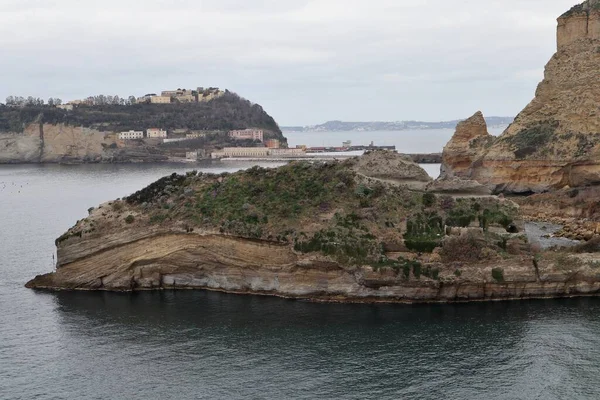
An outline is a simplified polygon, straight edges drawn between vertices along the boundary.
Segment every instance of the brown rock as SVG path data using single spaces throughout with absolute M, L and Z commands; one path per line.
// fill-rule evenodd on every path
M 458 127 L 456 133 L 444 150 L 443 173 L 475 180 L 497 192 L 516 193 L 542 192 L 562 188 L 566 186 L 576 187 L 600 183 L 600 117 L 598 105 L 600 101 L 600 19 L 599 0 L 589 0 L 575 7 L 558 19 L 557 39 L 558 50 L 546 67 L 544 80 L 538 86 L 535 97 L 498 139 L 489 139 L 485 134 L 479 113 Z
M 473 163 L 481 156 L 481 152 L 490 141 L 493 141 L 493 137 L 488 133 L 486 122 L 482 113 L 478 110 L 473 116 L 457 125 L 456 132 L 449 142 L 444 148 L 442 158 L 441 177 L 446 178 L 453 177 L 470 178 Z

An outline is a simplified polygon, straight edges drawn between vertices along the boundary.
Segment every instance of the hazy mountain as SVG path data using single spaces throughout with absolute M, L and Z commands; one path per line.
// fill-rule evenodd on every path
M 357 122 L 329 121 L 322 124 L 310 126 L 294 126 L 280 127 L 284 131 L 353 131 L 396 131 L 422 129 L 454 129 L 460 120 L 453 120 L 451 121 L 432 122 L 416 121 L 404 121 L 384 122 L 380 121 L 370 122 Z M 486 120 L 488 127 L 503 126 L 512 123 L 515 117 L 487 117 Z

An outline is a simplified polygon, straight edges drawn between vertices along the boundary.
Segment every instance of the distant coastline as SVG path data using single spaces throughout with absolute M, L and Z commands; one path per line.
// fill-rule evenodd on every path
M 359 122 L 329 121 L 319 125 L 301 126 L 282 126 L 280 130 L 291 132 L 324 132 L 347 131 L 362 131 L 366 132 L 377 131 L 392 131 L 415 130 L 444 129 L 454 129 L 461 120 L 453 120 L 449 121 L 432 122 L 416 121 L 398 121 L 384 122 L 380 121 L 368 122 Z M 514 117 L 487 117 L 486 120 L 488 127 L 506 126 L 513 122 Z

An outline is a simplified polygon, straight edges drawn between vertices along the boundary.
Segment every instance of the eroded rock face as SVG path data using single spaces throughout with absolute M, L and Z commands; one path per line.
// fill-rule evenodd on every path
M 427 185 L 426 190 L 429 192 L 444 194 L 461 195 L 488 196 L 492 194 L 492 192 L 487 186 L 483 185 L 476 181 L 467 179 L 462 179 L 455 176 L 446 176 L 435 180 Z
M 108 134 L 94 129 L 58 124 L 57 125 L 32 123 L 21 133 L 0 133 L 0 163 L 54 163 L 139 162 L 148 162 L 165 161 L 168 157 L 149 146 L 133 146 L 123 147 L 118 145 L 115 135 Z
M 412 184 L 422 188 L 422 184 L 432 181 L 432 179 L 425 170 L 417 164 L 408 156 L 389 151 L 371 151 L 360 157 L 355 159 L 353 170 L 365 176 L 384 180 L 391 183 L 406 184 Z
M 482 151 L 493 141 L 494 137 L 488 133 L 486 122 L 482 113 L 478 110 L 473 116 L 457 125 L 456 131 L 450 141 L 444 148 L 442 157 L 441 178 L 448 177 L 470 178 L 472 171 L 472 166 L 481 155 Z
M 574 187 L 600 183 L 600 116 L 599 111 L 600 95 L 600 4 L 597 0 L 592 0 L 577 6 L 559 18 L 558 35 L 558 51 L 546 66 L 544 79 L 538 86 L 535 97 L 501 136 L 484 146 L 474 143 L 463 126 L 459 126 L 445 152 L 443 163 L 446 174 L 476 180 L 497 192 L 518 193 L 541 192 L 557 189 L 567 186 Z M 483 138 L 483 127 L 480 132 Z
M 122 231 L 120 243 L 105 247 L 94 241 L 81 242 L 74 239 L 62 248 L 63 257 L 70 257 L 70 262 L 61 265 L 55 273 L 39 276 L 28 283 L 27 287 L 40 289 L 121 291 L 163 289 L 207 289 L 233 293 L 270 295 L 282 297 L 331 301 L 372 302 L 437 302 L 554 297 L 596 294 L 600 292 L 600 274 L 589 267 L 579 267 L 578 279 L 574 279 L 552 260 L 542 263 L 538 270 L 528 257 L 467 265 L 435 263 L 429 264 L 440 273 L 435 280 L 424 277 L 407 279 L 401 271 L 385 268 L 376 271 L 369 266 L 347 266 L 319 257 L 300 256 L 288 246 L 262 241 L 257 241 L 214 234 L 163 232 L 150 232 L 144 237 Z M 503 269 L 503 282 L 498 282 L 492 278 L 492 268 Z

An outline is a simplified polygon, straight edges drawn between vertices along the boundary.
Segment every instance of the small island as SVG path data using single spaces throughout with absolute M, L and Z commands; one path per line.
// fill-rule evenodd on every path
M 600 176 L 600 120 L 597 116 L 600 87 L 600 0 L 589 0 L 558 18 L 558 50 L 546 67 L 545 77 L 532 101 L 499 138 L 489 135 L 482 112 L 457 125 L 456 133 L 443 151 L 441 177 L 434 181 L 410 158 L 385 149 L 342 161 L 294 162 L 276 169 L 253 168 L 232 174 L 211 175 L 194 172 L 166 177 L 124 199 L 102 204 L 55 241 L 58 249 L 57 271 L 33 278 L 26 287 L 49 290 L 97 290 L 126 291 L 163 289 L 202 289 L 333 302 L 447 302 L 590 296 L 600 295 L 600 209 L 598 203 Z M 544 240 L 560 237 L 581 241 L 560 247 Z M 525 228 L 537 221 L 536 229 Z M 551 230 L 550 223 L 561 225 Z

